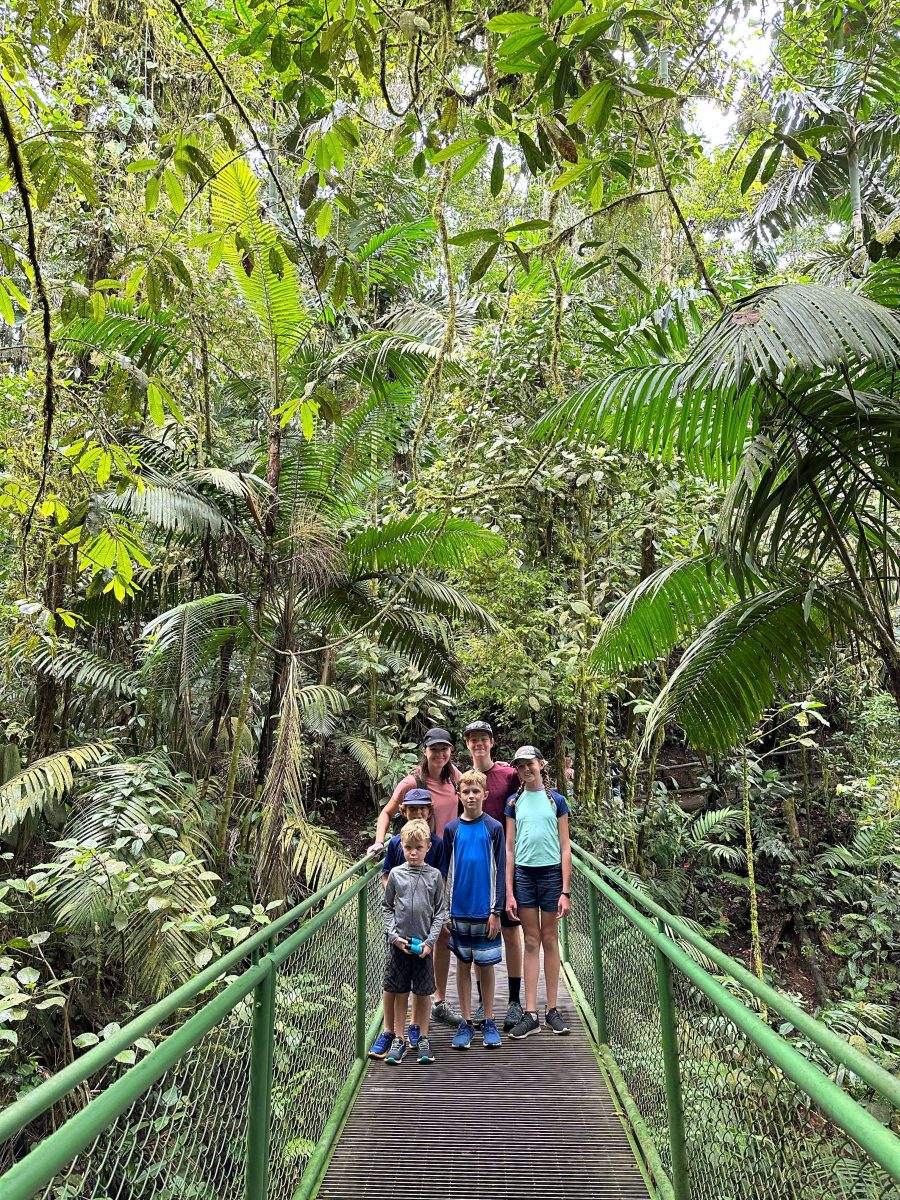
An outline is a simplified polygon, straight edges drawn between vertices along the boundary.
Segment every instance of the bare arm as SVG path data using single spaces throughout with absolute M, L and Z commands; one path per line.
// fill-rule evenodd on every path
M 506 911 L 513 918 L 517 918 L 517 907 L 514 892 L 515 846 L 515 819 L 511 817 L 506 817 L 506 865 L 505 869 L 506 879 Z
M 378 818 L 374 846 L 384 845 L 392 820 L 399 810 L 404 796 L 411 786 L 405 781 L 400 781 L 389 800 L 381 811 Z
M 570 892 L 571 884 L 572 858 L 568 815 L 558 817 L 558 829 L 561 852 L 562 878 L 562 890 L 564 894 Z M 561 895 L 559 905 L 558 914 L 561 918 L 567 916 L 571 908 L 571 903 L 568 895 Z

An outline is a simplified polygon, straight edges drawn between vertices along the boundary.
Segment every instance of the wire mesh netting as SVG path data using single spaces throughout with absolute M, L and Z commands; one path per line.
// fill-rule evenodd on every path
M 673 968 L 672 975 L 691 1200 L 900 1200 L 900 1191 L 890 1177 L 747 1037 L 723 1012 L 681 972 Z M 603 986 L 610 1048 L 668 1174 L 672 1168 L 654 947 L 617 907 L 600 894 L 598 906 Z M 569 933 L 569 962 L 590 1005 L 595 1003 L 590 924 L 590 888 L 578 870 L 573 873 L 573 912 Z
M 769 1197 L 788 1200 L 898 1200 L 900 1189 L 852 1139 L 827 1118 L 819 1106 L 777 1066 L 683 974 L 673 971 L 686 1141 L 693 1196 L 733 1200 L 756 1200 Z
M 241 1200 L 245 1193 L 253 1012 L 253 993 L 246 997 L 52 1181 L 41 1194 L 44 1200 Z M 276 980 L 272 1076 L 269 1197 L 292 1197 L 356 1056 L 357 901 L 353 899 L 280 966 Z M 371 1020 L 380 1001 L 384 955 L 381 916 L 382 889 L 376 876 L 367 884 L 366 1021 Z

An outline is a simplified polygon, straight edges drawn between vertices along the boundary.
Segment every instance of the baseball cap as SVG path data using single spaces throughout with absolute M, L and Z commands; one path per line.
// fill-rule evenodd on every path
M 454 740 L 446 729 L 440 727 L 436 727 L 427 731 L 423 739 L 423 746 L 427 748 L 432 746 L 445 745 L 454 746 Z
M 433 800 L 431 794 L 426 789 L 420 788 L 415 788 L 407 792 L 400 803 L 406 806 L 424 806 L 433 804 Z
M 495 736 L 492 728 L 488 722 L 480 720 L 475 720 L 466 725 L 463 731 L 463 735 L 464 739 L 471 734 L 478 733 L 485 733 L 492 738 Z
M 522 761 L 543 760 L 543 756 L 539 750 L 532 745 L 523 745 L 517 749 L 512 758 L 512 764 L 514 765 L 518 762 Z

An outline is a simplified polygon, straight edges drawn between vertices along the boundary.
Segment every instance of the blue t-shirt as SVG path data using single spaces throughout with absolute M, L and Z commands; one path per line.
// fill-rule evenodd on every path
M 405 862 L 400 833 L 392 837 L 387 845 L 382 866 L 382 875 L 387 876 L 393 868 Z M 426 864 L 437 868 L 445 879 L 447 874 L 447 864 L 443 840 L 432 835 L 430 845 L 424 860 Z
M 561 863 L 561 848 L 558 829 L 558 820 L 570 812 L 565 798 L 555 791 L 541 791 L 523 791 L 514 804 L 510 801 L 506 806 L 506 815 L 515 820 L 515 862 L 517 866 L 543 867 Z
M 447 882 L 448 904 L 451 916 L 475 920 L 487 920 L 491 913 L 501 913 L 505 906 L 505 840 L 501 824 L 483 812 L 481 817 L 473 821 L 458 818 L 447 825 L 444 834 L 444 842 L 447 865 Z

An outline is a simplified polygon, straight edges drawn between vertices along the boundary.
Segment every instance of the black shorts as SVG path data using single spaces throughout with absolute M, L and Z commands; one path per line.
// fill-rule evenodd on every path
M 516 928 L 521 926 L 521 922 L 517 919 L 514 919 L 509 916 L 505 909 L 500 914 L 500 920 L 501 928 Z
M 423 956 L 407 953 L 393 945 L 389 945 L 383 983 L 383 991 L 395 994 L 405 994 L 409 992 L 419 996 L 431 996 L 435 991 L 435 982 L 432 955 Z

